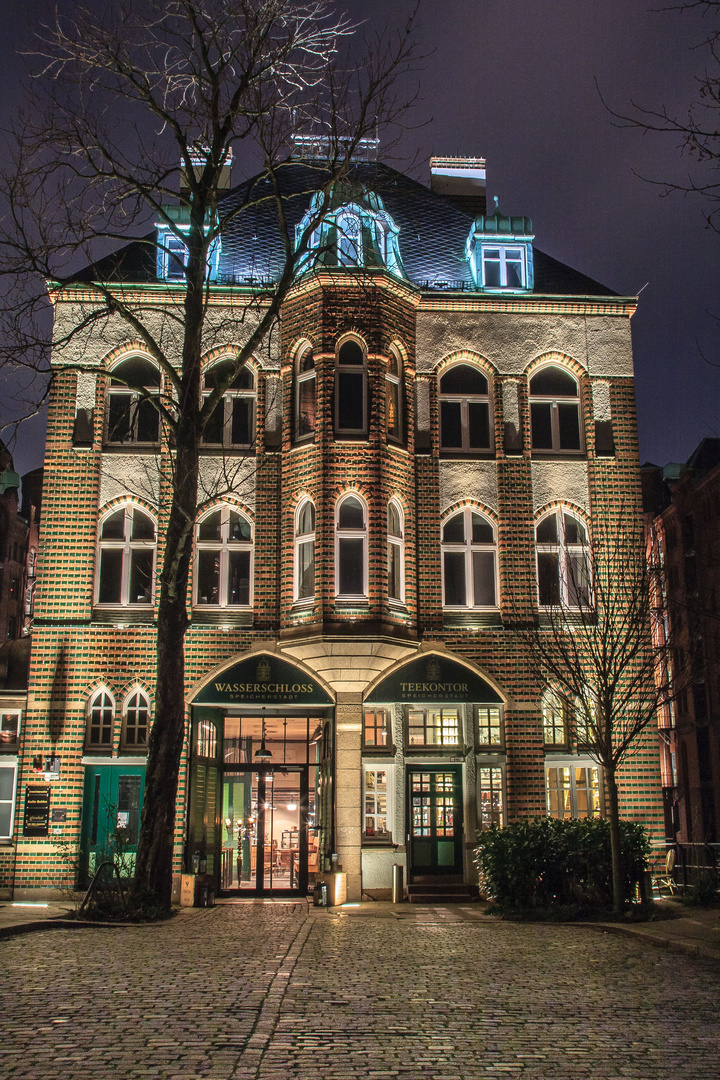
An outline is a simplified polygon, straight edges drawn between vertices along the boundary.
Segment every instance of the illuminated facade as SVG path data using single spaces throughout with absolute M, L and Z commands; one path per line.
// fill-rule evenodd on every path
M 178 797 L 175 869 L 210 873 L 219 891 L 305 891 L 337 854 L 351 897 L 388 895 L 393 862 L 404 864 L 414 895 L 464 895 L 474 886 L 472 851 L 476 829 L 534 814 L 583 815 L 603 812 L 603 781 L 596 764 L 580 754 L 567 705 L 531 679 L 511 623 L 540 615 L 568 585 L 567 569 L 599 511 L 639 503 L 630 326 L 635 304 L 534 249 L 530 219 L 486 214 L 483 159 L 433 159 L 430 189 L 377 162 L 358 163 L 313 241 L 274 338 L 229 388 L 204 436 L 203 471 L 207 489 L 220 466 L 234 470 L 229 491 L 209 499 L 198 517 L 186 651 L 188 734 Z M 86 877 L 117 824 L 130 848 L 136 835 L 144 783 L 144 748 L 153 713 L 155 567 L 162 540 L 164 494 L 157 412 L 138 402 L 133 386 L 162 394 L 162 377 L 141 343 L 108 333 L 76 373 L 68 359 L 58 360 L 49 432 L 44 499 L 44 550 L 13 844 L 3 865 L 14 863 L 16 890 L 51 887 L 59 835 L 77 851 Z M 212 253 L 208 320 L 229 330 L 206 355 L 206 392 L 243 331 L 239 310 L 278 269 L 279 245 L 270 217 L 258 209 Z M 156 261 L 130 245 L 115 262 L 128 290 L 159 305 L 181 286 L 183 249 L 166 246 Z M 649 733 L 621 777 L 623 813 L 662 830 L 657 747 Z M 56 303 L 56 319 L 75 319 L 90 278 Z M 308 163 L 297 160 L 284 173 L 289 195 L 309 189 Z M 309 199 L 291 201 L 299 226 Z M 229 191 L 228 200 L 245 198 L 248 185 Z

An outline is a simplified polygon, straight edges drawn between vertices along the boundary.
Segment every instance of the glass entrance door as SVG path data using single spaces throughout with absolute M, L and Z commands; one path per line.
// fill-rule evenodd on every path
M 221 887 L 223 891 L 282 892 L 307 892 L 309 876 L 317 871 L 317 844 L 314 825 L 314 792 L 309 791 L 309 767 L 268 766 L 245 770 L 223 771 Z
M 462 775 L 460 766 L 425 767 L 408 770 L 409 799 L 410 879 L 462 874 Z

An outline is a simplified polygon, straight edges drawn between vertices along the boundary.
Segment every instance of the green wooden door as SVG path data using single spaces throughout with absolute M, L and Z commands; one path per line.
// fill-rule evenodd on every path
M 410 878 L 458 875 L 463 873 L 462 850 L 462 779 L 461 768 L 457 766 L 425 767 L 408 770 L 409 804 Z
M 124 877 L 132 877 L 134 872 L 145 778 L 145 766 L 109 765 L 86 765 L 81 836 L 79 876 L 80 884 L 86 885 L 101 862 L 107 859 L 115 859 Z

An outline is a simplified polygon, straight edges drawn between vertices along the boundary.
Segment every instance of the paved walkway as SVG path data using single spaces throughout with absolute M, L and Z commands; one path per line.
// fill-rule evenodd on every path
M 112 1080 L 135 1077 L 168 1080 L 330 1080 L 473 1080 L 510 1075 L 535 1080 L 638 1078 L 642 1080 L 718 1080 L 720 965 L 714 957 L 680 955 L 648 946 L 644 940 L 581 926 L 504 923 L 485 915 L 481 905 L 434 907 L 371 905 L 327 911 L 296 903 L 258 902 L 184 911 L 168 923 L 149 926 L 40 929 L 0 941 L 4 1002 L 0 1017 L 0 1075 L 9 1080 Z

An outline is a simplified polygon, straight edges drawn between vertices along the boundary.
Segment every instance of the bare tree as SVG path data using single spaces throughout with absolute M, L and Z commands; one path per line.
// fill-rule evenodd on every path
M 1 178 L 5 206 L 0 243 L 0 270 L 6 279 L 6 360 L 17 361 L 21 343 L 24 363 L 41 372 L 51 340 L 54 367 L 96 371 L 97 343 L 130 337 L 141 342 L 162 374 L 162 391 L 129 380 L 138 407 L 158 412 L 163 466 L 161 506 L 164 533 L 159 554 L 155 712 L 149 747 L 134 891 L 136 908 L 169 908 L 175 804 L 185 725 L 183 642 L 188 624 L 187 597 L 194 524 L 203 498 L 199 477 L 200 442 L 214 411 L 250 357 L 269 347 L 283 301 L 292 287 L 314 231 L 323 220 L 362 140 L 401 125 L 413 101 L 399 97 L 396 87 L 414 64 L 413 21 L 367 45 L 360 65 L 348 61 L 349 40 L 356 29 L 325 0 L 119 0 L 114 5 L 78 6 L 71 18 L 59 18 L 42 33 L 41 66 L 32 99 L 7 148 L 11 163 Z M 270 213 L 280 246 L 277 271 L 242 281 L 242 301 L 227 318 L 213 302 L 212 264 L 219 241 L 259 212 Z M 150 222 L 162 225 L 166 258 L 181 259 L 175 285 L 160 302 L 140 295 L 127 268 L 127 247 L 115 256 L 104 253 L 136 234 L 134 254 L 155 263 L 156 236 L 138 232 Z M 313 132 L 324 154 L 308 190 L 288 196 L 284 181 L 292 137 Z M 215 343 L 239 342 L 233 357 L 209 393 L 202 394 L 202 358 Z M 226 198 L 226 172 L 232 155 L 260 162 L 261 180 L 242 185 Z M 52 336 L 36 284 L 47 278 L 54 301 L 73 295 L 68 319 L 56 318 Z M 297 236 L 291 223 L 294 198 L 306 206 L 313 193 L 313 211 Z M 232 487 L 238 479 L 224 470 L 216 483 Z M 92 263 L 84 274 L 76 274 L 79 259 Z
M 610 821 L 614 909 L 620 913 L 624 902 L 618 785 L 618 775 L 625 760 L 637 747 L 639 737 L 648 725 L 657 721 L 658 711 L 668 707 L 689 678 L 689 671 L 671 670 L 673 648 L 672 633 L 664 609 L 662 571 L 655 546 L 644 535 L 639 512 L 634 508 L 617 508 L 610 518 L 595 520 L 593 533 L 589 537 L 580 523 L 562 513 L 555 544 L 539 545 L 540 614 L 534 623 L 517 627 L 531 672 L 539 686 L 549 688 L 561 698 L 579 751 L 587 754 L 602 767 Z

